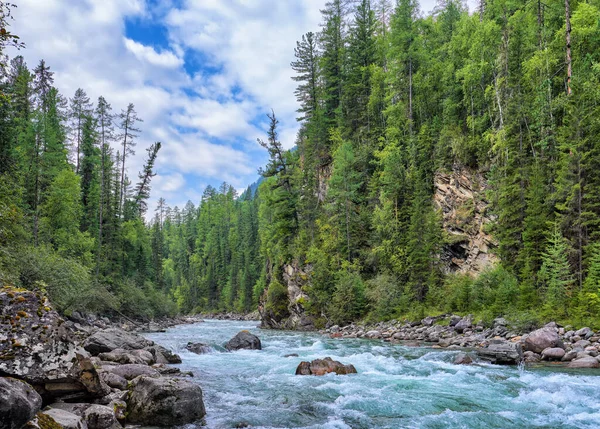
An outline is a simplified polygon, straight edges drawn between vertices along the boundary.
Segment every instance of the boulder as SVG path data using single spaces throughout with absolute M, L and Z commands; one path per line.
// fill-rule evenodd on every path
M 558 347 L 555 347 L 551 348 L 547 348 L 542 351 L 542 358 L 545 360 L 560 360 L 564 357 L 566 353 L 564 349 Z
M 246 330 L 242 330 L 237 334 L 230 340 L 226 343 L 225 347 L 228 351 L 241 350 L 239 349 L 261 350 L 262 347 L 260 339 L 255 335 Z
M 38 292 L 25 291 L 4 286 L 0 291 L 0 373 L 24 380 L 38 389 L 45 395 L 55 396 L 67 393 L 82 392 L 94 396 L 102 396 L 108 392 L 108 388 L 101 381 L 85 350 L 75 345 L 79 340 L 76 332 L 70 329 L 63 319 L 53 310 L 45 296 Z
M 83 346 L 88 352 L 95 356 L 101 353 L 111 352 L 116 349 L 133 350 L 137 350 L 154 345 L 154 342 L 146 339 L 139 335 L 121 330 L 116 328 L 110 328 L 98 331 L 86 339 Z
M 569 368 L 600 368 L 600 362 L 594 357 L 588 356 L 584 356 L 586 357 L 579 358 L 575 360 L 573 360 L 566 366 Z
M 27 422 L 33 418 L 40 409 L 42 405 L 42 398 L 30 385 L 20 380 L 12 378 L 0 378 L 0 428 L 11 429 L 19 429 Z
M 144 350 L 133 350 L 115 349 L 115 350 L 108 352 L 99 353 L 98 356 L 101 360 L 106 361 L 124 364 L 139 364 L 150 365 L 156 362 L 151 352 Z
M 354 366 L 350 364 L 345 365 L 337 361 L 332 360 L 329 356 L 323 359 L 317 359 L 310 362 L 304 361 L 299 364 L 296 370 L 296 375 L 310 375 L 321 376 L 329 373 L 333 373 L 340 375 L 353 374 L 357 372 Z
M 571 361 L 577 357 L 578 352 L 574 350 L 572 350 L 570 351 L 565 353 L 565 354 L 561 359 L 561 361 L 565 362 L 569 362 Z
M 110 387 L 121 390 L 125 390 L 127 387 L 127 380 L 119 375 L 106 371 L 101 371 L 99 374 L 104 383 Z
M 544 349 L 557 347 L 565 349 L 555 328 L 546 327 L 534 331 L 529 334 L 525 340 L 524 349 L 528 351 L 532 351 L 536 353 L 541 353 Z
M 155 369 L 146 365 L 132 364 L 125 364 L 123 365 L 119 365 L 108 367 L 107 366 L 105 370 L 115 375 L 123 378 L 127 380 L 132 380 L 137 377 L 142 375 L 152 377 L 159 377 L 160 373 Z
M 156 378 L 141 376 L 130 382 L 127 414 L 127 422 L 163 426 L 171 426 L 188 424 L 200 420 L 205 414 L 205 409 L 202 397 L 202 390 L 198 385 L 186 380 L 166 377 Z
M 462 318 L 454 327 L 454 328 L 458 333 L 462 333 L 466 330 L 471 328 L 472 327 L 472 323 L 471 318 L 467 316 L 467 317 Z
M 576 331 L 574 334 L 575 335 L 585 339 L 589 339 L 593 335 L 593 331 L 588 327 L 584 327 Z
M 154 358 L 155 363 L 172 364 L 178 364 L 182 363 L 181 357 L 170 350 L 162 346 L 158 345 L 153 345 L 145 348 L 145 350 L 150 352 Z
M 456 356 L 456 357 L 454 361 L 454 364 L 459 365 L 469 365 L 473 363 L 473 362 L 472 358 L 467 354 L 465 353 L 461 353 Z
M 116 417 L 115 412 L 110 407 L 102 405 L 92 405 L 84 412 L 84 418 L 89 429 L 117 429 L 122 428 Z
M 461 316 L 453 315 L 450 317 L 449 326 L 452 327 L 456 326 L 462 319 L 462 317 Z
M 376 330 L 370 330 L 372 331 L 368 331 L 364 336 L 367 338 L 374 339 L 378 339 L 382 337 L 381 332 Z
M 67 411 L 57 408 L 51 408 L 41 412 L 38 412 L 34 419 L 27 423 L 25 428 L 30 429 L 88 429 L 88 426 L 82 417 Z
M 529 363 L 535 363 L 539 362 L 541 359 L 541 355 L 530 351 L 524 351 L 523 356 L 524 362 Z
M 488 361 L 495 364 L 519 364 L 523 359 L 523 353 L 521 345 L 518 343 L 514 343 L 503 341 L 504 342 L 493 343 L 486 347 L 477 350 L 478 355 L 484 360 Z
M 188 342 L 188 343 L 185 348 L 189 351 L 196 354 L 205 354 L 210 353 L 214 350 L 208 345 L 203 343 L 198 343 Z

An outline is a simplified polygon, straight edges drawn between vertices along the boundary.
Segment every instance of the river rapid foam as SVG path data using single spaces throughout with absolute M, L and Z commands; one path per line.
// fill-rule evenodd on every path
M 567 370 L 563 368 L 523 368 L 486 365 L 461 366 L 451 363 L 458 352 L 392 345 L 379 340 L 351 339 L 332 339 L 313 333 L 259 330 L 256 322 L 222 321 L 207 320 L 203 323 L 173 327 L 164 333 L 148 334 L 149 338 L 179 354 L 183 361 L 179 368 L 195 373 L 194 380 L 202 386 L 207 410 L 206 426 L 214 429 L 242 427 L 262 428 L 351 429 L 374 428 L 596 428 L 600 427 L 600 370 Z M 339 376 L 332 374 L 320 377 L 294 375 L 296 367 L 301 361 L 327 357 L 356 366 L 358 374 Z M 261 351 L 222 352 L 222 345 L 244 328 L 259 336 L 263 347 Z M 197 355 L 186 350 L 185 346 L 189 341 L 206 343 L 215 349 L 213 353 Z M 299 357 L 282 357 L 295 352 Z

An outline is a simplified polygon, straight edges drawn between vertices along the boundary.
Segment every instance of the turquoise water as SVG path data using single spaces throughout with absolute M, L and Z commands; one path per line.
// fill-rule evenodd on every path
M 372 340 L 354 339 L 330 339 L 319 334 L 260 330 L 255 322 L 207 321 L 193 325 L 178 326 L 165 333 L 147 334 L 148 337 L 180 354 L 183 361 L 179 368 L 195 373 L 195 380 L 203 389 L 207 414 L 206 423 L 208 428 L 233 428 L 245 424 L 253 428 L 327 428 L 331 429 L 388 428 L 600 428 L 600 370 L 570 370 L 554 368 L 523 369 L 490 365 L 456 366 L 451 363 L 457 352 L 405 347 Z M 330 375 L 319 377 L 293 375 L 300 361 L 326 357 L 355 365 L 359 374 L 342 376 Z M 222 345 L 243 328 L 261 337 L 263 351 L 223 352 Z M 214 353 L 199 356 L 184 349 L 188 341 L 207 343 L 215 349 Z M 297 353 L 299 357 L 283 358 L 287 353 Z

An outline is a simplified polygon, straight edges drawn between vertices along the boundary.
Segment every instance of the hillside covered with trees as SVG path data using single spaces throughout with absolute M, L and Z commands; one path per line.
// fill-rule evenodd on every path
M 278 137 L 276 112 L 269 113 L 269 133 L 259 142 L 271 156 L 260 183 L 238 196 L 231 185 L 205 188 L 201 201 L 177 208 L 160 199 L 157 209 L 148 207 L 151 180 L 162 143 L 152 145 L 137 178 L 128 177 L 127 166 L 142 124 L 133 104 L 116 113 L 103 97 L 91 102 L 83 88 L 68 98 L 53 86 L 53 71 L 43 60 L 32 68 L 19 56 L 2 62 L 0 94 L 0 281 L 24 287 L 45 289 L 62 311 L 122 312 L 132 316 L 150 318 L 182 312 L 217 311 L 247 312 L 258 308 L 273 321 L 285 321 L 298 308 L 311 318 L 315 327 L 361 319 L 382 320 L 447 312 L 474 313 L 488 321 L 503 314 L 527 324 L 552 319 L 600 325 L 600 142 L 600 0 L 533 1 L 482 0 L 473 14 L 458 0 L 440 0 L 431 15 L 420 14 L 417 0 L 330 0 L 322 12 L 323 25 L 299 39 L 291 66 L 296 73 L 300 128 L 294 150 L 285 151 Z M 447 272 L 440 257 L 455 239 L 443 226 L 442 215 L 433 203 L 435 174 L 456 169 L 483 175 L 488 187 L 478 198 L 488 203 L 486 232 L 494 238 L 498 263 L 478 275 Z M 288 269 L 294 269 L 300 279 L 300 297 L 290 303 Z M 9 34 L 2 37 L 2 47 L 20 43 Z

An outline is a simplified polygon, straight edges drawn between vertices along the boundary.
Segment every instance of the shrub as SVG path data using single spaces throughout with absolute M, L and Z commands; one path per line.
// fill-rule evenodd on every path
M 364 314 L 366 307 L 365 285 L 360 275 L 356 272 L 348 269 L 344 269 L 338 273 L 336 286 L 329 308 L 329 314 L 333 322 L 339 324 L 345 324 L 360 319 Z

